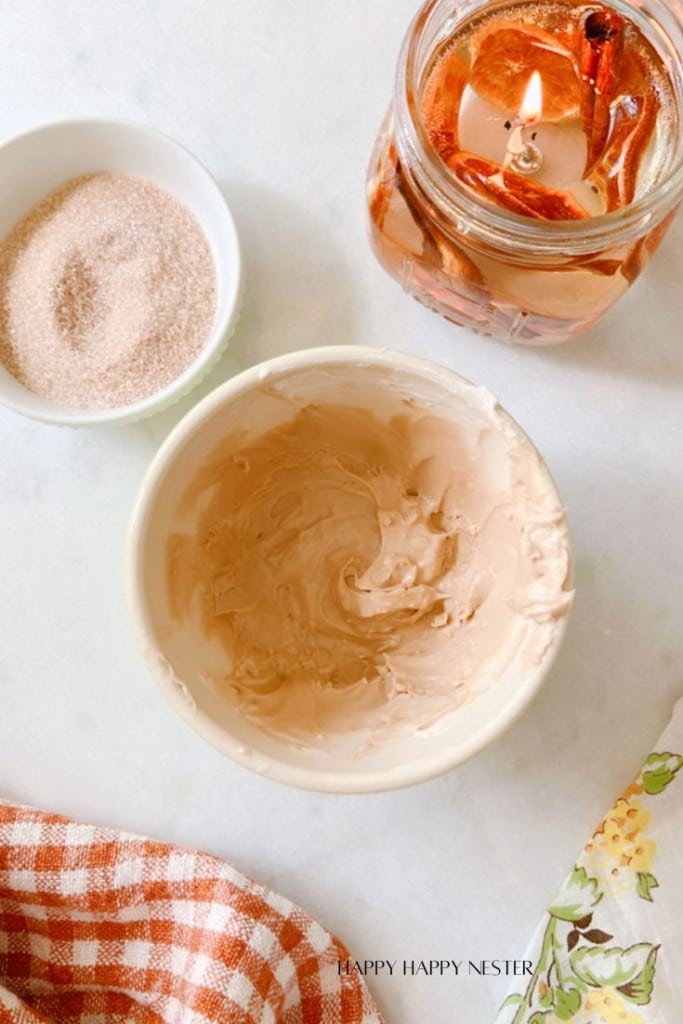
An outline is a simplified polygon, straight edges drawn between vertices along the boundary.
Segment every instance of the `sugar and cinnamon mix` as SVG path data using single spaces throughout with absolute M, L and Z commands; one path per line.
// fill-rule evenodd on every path
M 70 180 L 35 206 L 0 244 L 0 359 L 11 374 L 30 390 L 63 405 L 81 409 L 111 408 L 131 404 L 161 390 L 192 364 L 201 351 L 213 327 L 216 307 L 216 272 L 209 245 L 196 219 L 178 199 L 150 182 L 126 175 L 102 172 Z

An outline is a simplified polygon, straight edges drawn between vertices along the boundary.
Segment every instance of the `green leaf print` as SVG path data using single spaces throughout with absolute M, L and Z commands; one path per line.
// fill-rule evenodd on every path
M 560 1021 L 570 1021 L 575 1014 L 580 1010 L 582 998 L 581 993 L 576 989 L 572 989 L 568 991 L 561 989 L 554 989 L 554 998 L 555 1014 Z
M 642 785 L 645 792 L 650 795 L 658 795 L 669 785 L 683 765 L 683 757 L 668 752 L 664 753 L 654 753 L 649 756 L 645 763 L 642 774 Z
M 623 987 L 632 984 L 638 984 L 644 979 L 650 964 L 652 969 L 649 979 L 649 989 L 651 993 L 657 947 L 649 943 L 638 943 L 626 949 L 618 947 L 607 949 L 599 947 L 587 947 L 574 951 L 569 958 L 573 971 L 580 980 L 593 987 L 615 987 L 623 991 Z
M 659 947 L 653 947 L 643 969 L 636 977 L 626 984 L 618 986 L 618 991 L 627 999 L 637 1005 L 645 1005 L 650 1002 L 653 990 L 656 959 Z
M 523 996 L 519 994 L 512 994 L 505 999 L 500 1008 L 501 1011 L 506 1008 L 514 1006 L 518 1006 L 524 1002 Z
M 636 890 L 639 897 L 648 901 L 653 902 L 652 889 L 657 888 L 659 884 L 655 876 L 650 873 L 640 871 L 637 875 L 637 881 Z
M 549 909 L 550 915 L 560 920 L 570 922 L 581 922 L 589 915 L 592 908 L 602 899 L 597 880 L 588 876 L 584 868 L 577 867 L 573 871 L 555 902 Z

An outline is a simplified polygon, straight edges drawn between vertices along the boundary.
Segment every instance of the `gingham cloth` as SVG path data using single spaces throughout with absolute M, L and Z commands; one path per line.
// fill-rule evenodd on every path
M 295 904 L 257 885 L 226 864 L 211 856 L 0 802 L 0 1023 L 34 1024 L 48 1020 L 66 1024 L 116 1024 L 120 1022 L 214 1024 L 381 1024 L 381 1017 L 360 977 L 338 972 L 338 963 L 350 956 L 344 946 Z

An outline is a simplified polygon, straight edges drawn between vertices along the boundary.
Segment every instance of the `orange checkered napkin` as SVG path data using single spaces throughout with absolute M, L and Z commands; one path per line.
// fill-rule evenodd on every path
M 17 1024 L 57 1021 L 61 1024 L 114 1024 L 118 1022 L 226 1024 L 382 1024 L 381 1017 L 360 977 L 338 973 L 338 963 L 350 957 L 343 945 L 293 903 L 253 883 L 231 867 L 210 856 L 0 802 L 0 1023 Z

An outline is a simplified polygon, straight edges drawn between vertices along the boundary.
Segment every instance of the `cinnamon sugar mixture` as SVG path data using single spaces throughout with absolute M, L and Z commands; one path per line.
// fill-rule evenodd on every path
M 192 213 L 169 193 L 147 181 L 114 173 L 98 173 L 70 180 L 34 207 L 0 244 L 0 358 L 10 373 L 31 391 L 67 406 L 86 409 L 122 407 L 155 393 L 178 377 L 198 356 L 212 329 L 216 306 L 216 274 L 208 243 Z

